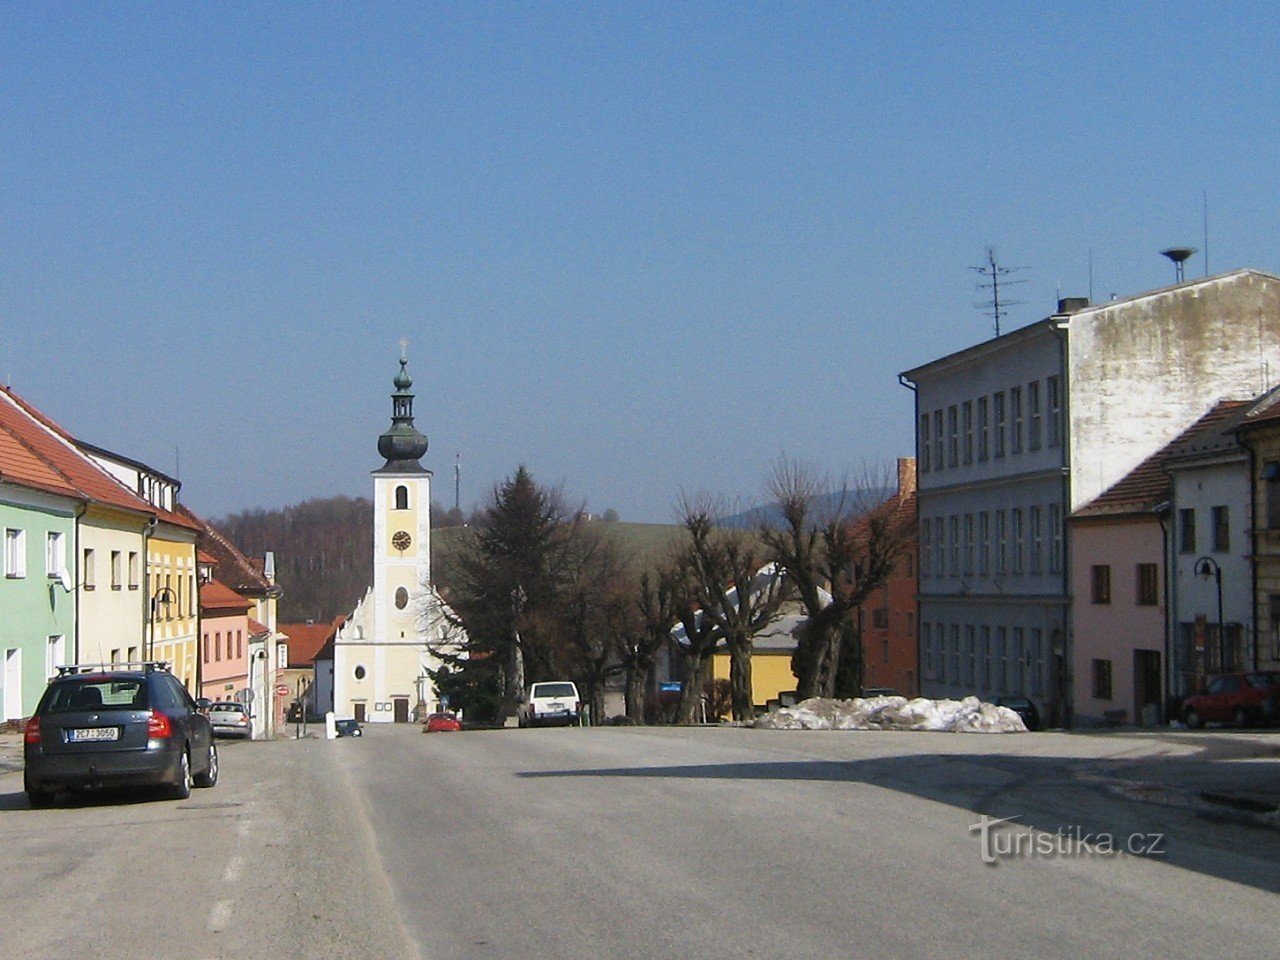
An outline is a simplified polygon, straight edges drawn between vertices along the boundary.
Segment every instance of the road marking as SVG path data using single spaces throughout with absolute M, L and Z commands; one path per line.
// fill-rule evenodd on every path
M 240 856 L 233 856 L 229 862 L 224 873 L 224 882 L 229 883 L 236 883 L 240 878 L 244 864 L 244 859 Z
M 230 921 L 232 913 L 231 900 L 220 900 L 212 907 L 207 924 L 207 931 L 215 933 L 222 932 Z

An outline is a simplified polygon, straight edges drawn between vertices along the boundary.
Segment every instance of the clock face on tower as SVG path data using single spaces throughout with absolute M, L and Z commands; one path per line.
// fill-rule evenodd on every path
M 391 542 L 396 549 L 402 552 L 409 548 L 412 542 L 412 538 L 408 532 L 402 530 L 396 532 L 392 535 Z

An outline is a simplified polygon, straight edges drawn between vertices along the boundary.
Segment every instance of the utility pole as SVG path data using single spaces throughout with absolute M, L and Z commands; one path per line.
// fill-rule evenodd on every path
M 460 452 L 455 455 L 454 477 L 455 483 L 455 499 L 454 510 L 460 514 Z
M 1001 287 L 1028 282 L 1024 280 L 1012 280 L 1006 279 L 1010 274 L 1027 268 L 1022 267 L 1010 268 L 1001 266 L 997 263 L 994 246 L 987 246 L 987 264 L 970 268 L 986 279 L 977 284 L 977 290 L 991 290 L 991 300 L 977 302 L 973 305 L 993 319 L 995 336 L 1000 337 L 1000 321 L 1007 313 L 1006 307 L 1019 304 L 1024 301 L 1002 299 Z

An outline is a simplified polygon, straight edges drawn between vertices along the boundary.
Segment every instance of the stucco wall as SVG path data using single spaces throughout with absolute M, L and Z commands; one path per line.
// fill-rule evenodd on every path
M 1122 521 L 1071 523 L 1072 580 L 1075 585 L 1072 608 L 1074 705 L 1077 719 L 1084 724 L 1104 722 L 1107 711 L 1124 710 L 1126 723 L 1137 720 L 1134 692 L 1134 650 L 1159 651 L 1163 665 L 1165 637 L 1164 582 L 1159 583 L 1157 606 L 1137 605 L 1137 564 L 1155 563 L 1163 576 L 1163 536 L 1159 519 L 1151 515 Z M 1093 659 L 1112 661 L 1112 697 L 1108 700 L 1093 697 Z M 1111 567 L 1111 602 L 1105 605 L 1092 603 L 1092 566 L 1105 565 Z
M 1268 276 L 1246 271 L 1200 283 L 1171 288 L 1132 300 L 1085 309 L 1070 318 L 1069 355 L 1072 489 L 1071 506 L 1073 510 L 1096 497 L 1205 413 L 1219 398 L 1250 398 L 1273 386 L 1280 373 L 1280 282 Z

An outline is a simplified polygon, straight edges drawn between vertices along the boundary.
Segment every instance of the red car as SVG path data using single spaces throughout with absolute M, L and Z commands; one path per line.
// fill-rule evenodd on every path
M 1242 727 L 1255 722 L 1274 723 L 1280 720 L 1280 672 L 1267 671 L 1226 674 L 1209 679 L 1204 692 L 1186 697 L 1182 707 L 1182 718 L 1189 728 L 1198 728 L 1207 722 L 1231 722 Z
M 425 726 L 425 732 L 455 732 L 461 730 L 461 725 L 455 714 L 446 712 L 430 714 L 427 718 Z

